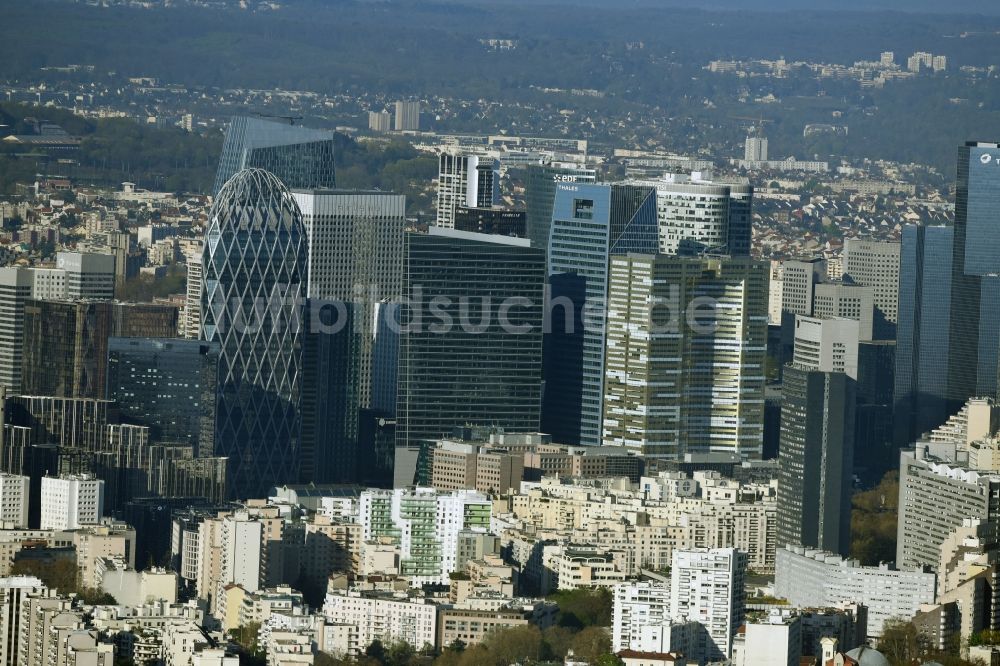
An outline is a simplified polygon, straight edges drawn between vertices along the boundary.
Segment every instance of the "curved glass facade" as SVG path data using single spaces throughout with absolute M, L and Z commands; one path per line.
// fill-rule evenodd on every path
M 318 130 L 262 117 L 234 116 L 227 129 L 213 191 L 218 196 L 224 184 L 239 171 L 246 168 L 262 168 L 274 174 L 291 189 L 333 188 L 335 184 L 334 149 L 334 132 L 330 130 Z
M 301 212 L 287 188 L 272 174 L 258 168 L 239 171 L 223 186 L 211 212 L 203 258 L 204 274 L 202 339 L 220 344 L 215 455 L 229 457 L 230 491 L 238 499 L 259 496 L 273 485 L 297 480 L 301 432 L 302 354 L 307 243 Z

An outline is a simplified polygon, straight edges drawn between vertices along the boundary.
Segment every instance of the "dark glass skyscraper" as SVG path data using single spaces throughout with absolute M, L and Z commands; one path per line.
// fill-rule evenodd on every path
M 217 196 L 224 184 L 240 170 L 248 168 L 260 168 L 273 173 L 290 189 L 334 188 L 335 183 L 334 150 L 334 132 L 329 130 L 317 130 L 294 125 L 290 120 L 282 121 L 260 117 L 234 116 L 227 129 L 215 183 L 214 191 Z
M 854 443 L 855 415 L 855 381 L 842 372 L 826 372 L 790 363 L 783 372 L 777 523 L 778 548 L 788 544 L 817 548 L 846 555 L 850 547 L 850 504 Z
M 300 210 L 287 188 L 272 174 L 259 168 L 241 171 L 224 185 L 211 210 L 203 257 L 204 281 L 202 296 L 202 339 L 220 345 L 215 449 L 216 455 L 230 457 L 230 494 L 242 498 L 259 496 L 272 485 L 297 479 L 301 439 L 302 356 L 304 329 L 303 305 L 306 294 L 306 235 Z
M 219 350 L 217 343 L 171 338 L 131 338 L 111 337 L 108 343 L 107 398 L 117 402 L 123 422 L 148 426 L 152 441 L 192 444 L 195 454 L 211 455 L 214 450 L 214 436 Z
M 510 432 L 538 431 L 540 411 L 543 301 L 545 271 L 544 253 L 520 239 L 434 228 L 430 235 L 407 234 L 407 265 L 404 281 L 405 300 L 401 307 L 396 446 L 410 446 L 446 435 L 455 427 L 469 424 L 500 427 Z
M 30 395 L 88 398 L 101 398 L 105 393 L 109 338 L 113 336 L 128 337 L 162 337 L 176 334 L 178 315 L 177 307 L 155 304 L 121 303 L 109 301 L 28 300 L 24 308 L 23 391 Z
M 606 304 L 609 280 L 609 260 L 611 256 L 633 252 L 655 254 L 659 245 L 655 188 L 643 186 L 559 183 L 555 189 L 548 255 L 550 332 L 546 331 L 544 369 L 543 429 L 559 442 L 569 444 L 600 445 L 604 378 Z
M 906 447 L 924 433 L 942 424 L 948 417 L 948 375 L 950 340 L 950 320 L 953 270 L 952 266 L 955 229 L 949 226 L 928 226 L 908 225 L 903 228 L 901 240 L 894 403 L 894 444 Z

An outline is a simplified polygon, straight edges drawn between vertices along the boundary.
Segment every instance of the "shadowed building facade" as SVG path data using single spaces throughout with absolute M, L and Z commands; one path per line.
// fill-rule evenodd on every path
M 537 432 L 540 414 L 542 331 L 545 254 L 522 239 L 433 228 L 431 235 L 408 234 L 404 293 L 409 300 L 401 305 L 396 446 L 411 446 L 447 435 L 457 426 L 470 424 L 499 427 L 511 432 Z
M 149 427 L 151 441 L 184 443 L 194 446 L 195 455 L 211 455 L 214 450 L 214 434 L 219 352 L 218 345 L 202 341 L 168 338 L 130 338 L 112 337 L 108 343 L 107 399 L 116 400 L 123 421 Z

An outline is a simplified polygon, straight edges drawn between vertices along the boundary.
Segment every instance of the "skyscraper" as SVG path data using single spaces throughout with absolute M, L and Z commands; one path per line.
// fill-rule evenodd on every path
M 114 298 L 115 276 L 115 259 L 113 255 L 106 254 L 71 252 L 61 252 L 57 254 L 56 268 L 64 272 L 65 278 L 65 296 L 61 297 L 72 300 L 79 299 L 109 300 Z
M 309 245 L 307 267 L 310 308 L 310 331 L 306 339 L 302 480 L 316 482 L 355 481 L 358 455 L 358 409 L 368 407 L 371 401 L 372 350 L 374 345 L 377 305 L 384 300 L 400 298 L 402 287 L 405 196 L 373 191 L 297 190 L 292 193 L 301 210 Z M 312 331 L 312 324 L 329 324 L 337 320 L 336 330 Z
M 112 337 L 108 343 L 108 361 L 106 398 L 117 401 L 123 421 L 149 427 L 151 440 L 157 442 L 180 442 L 192 445 L 196 454 L 211 455 L 214 451 L 214 438 L 218 368 L 218 345 L 202 341 L 167 338 L 134 338 Z
M 856 321 L 845 319 L 819 319 L 797 316 L 793 363 L 785 367 L 783 375 L 779 459 L 778 522 L 778 547 L 788 544 L 818 548 L 847 555 L 850 545 L 850 500 L 854 450 L 858 325 Z
M 108 341 L 111 336 L 130 337 L 168 337 L 176 334 L 178 315 L 176 307 L 166 305 L 85 300 L 28 300 L 24 306 L 23 391 L 30 395 L 89 398 L 103 398 L 107 379 Z
M 603 424 L 603 445 L 634 447 L 645 456 L 679 459 L 688 453 L 736 453 L 745 458 L 760 458 L 763 434 L 764 380 L 767 328 L 767 264 L 746 259 L 706 259 L 632 254 L 611 258 Z
M 894 444 L 906 447 L 924 433 L 944 423 L 950 414 L 948 395 L 948 373 L 951 330 L 949 320 L 951 308 L 955 228 L 950 226 L 907 225 L 903 228 L 900 250 L 900 267 L 894 399 Z
M 60 252 L 57 256 L 57 268 L 30 268 L 12 267 L 0 268 L 0 358 L 0 384 L 13 392 L 19 392 L 21 388 L 24 343 L 23 338 L 24 306 L 27 299 L 77 299 L 108 300 L 114 297 L 115 271 L 115 260 L 113 256 L 100 254 Z
M 657 192 L 657 206 L 659 229 L 659 251 L 666 254 L 691 254 L 706 250 L 733 256 L 749 256 L 751 239 L 751 213 L 753 189 L 749 184 L 714 182 L 705 174 L 696 172 L 689 175 L 667 174 L 661 180 L 641 181 L 635 184 L 655 187 Z
M 393 116 L 387 111 L 383 110 L 381 111 L 369 111 L 368 117 L 369 119 L 369 129 L 373 131 L 382 133 L 391 131 L 393 128 Z
M 433 228 L 431 235 L 408 234 L 400 338 L 397 410 L 397 446 L 409 446 L 450 433 L 454 427 L 469 424 L 500 427 L 510 432 L 533 432 L 538 430 L 541 394 L 541 360 L 545 255 L 522 239 Z
M 223 186 L 211 211 L 203 258 L 202 339 L 220 344 L 219 386 L 215 443 L 216 455 L 230 457 L 230 492 L 241 498 L 258 496 L 274 483 L 284 483 L 297 478 L 300 451 L 303 324 L 303 301 L 306 295 L 307 238 L 300 210 L 290 192 L 272 173 L 259 169 L 247 169 L 236 174 Z
M 447 153 L 442 153 L 439 158 L 439 174 L 438 179 L 436 227 L 454 228 L 456 211 L 461 206 L 473 208 L 490 208 L 498 198 L 499 184 L 498 166 L 495 160 L 481 160 L 478 156 Z
M 873 340 L 874 306 L 874 291 L 872 287 L 842 282 L 828 282 L 814 285 L 812 315 L 821 318 L 847 318 L 859 321 L 859 340 Z
M 250 168 L 264 169 L 272 173 L 289 188 L 331 188 L 335 186 L 334 147 L 335 132 L 328 130 L 318 130 L 295 125 L 291 119 L 281 121 L 264 117 L 234 116 L 227 129 L 215 182 L 214 193 L 218 197 L 224 184 L 240 170 Z
M 543 431 L 552 434 L 555 441 L 570 444 L 600 445 L 602 437 L 602 409 L 604 394 L 605 325 L 610 257 L 635 252 L 653 254 L 657 249 L 656 195 L 654 188 L 628 185 L 574 184 L 559 183 L 554 197 L 548 257 L 549 291 L 546 314 L 552 321 L 546 332 L 544 361 L 545 389 L 543 401 Z
M 527 166 L 525 177 L 525 192 L 527 237 L 532 241 L 532 246 L 548 251 L 549 233 L 552 220 L 552 211 L 557 183 L 596 183 L 596 172 L 592 169 L 586 168 L 571 164 L 551 164 L 532 164 Z
M 995 308 L 1000 302 L 1000 244 L 998 237 L 1000 226 L 996 212 L 1000 206 L 1000 143 L 969 142 L 959 149 L 956 197 L 951 289 L 949 382 L 948 395 L 950 413 L 958 410 L 969 397 L 997 394 L 997 350 L 1000 346 L 1000 327 Z
M 797 260 L 786 260 L 782 266 L 782 312 L 794 315 L 802 315 L 811 316 L 816 285 L 826 280 L 827 272 L 826 260 L 819 258 Z M 783 325 L 786 318 L 783 314 Z
M 27 268 L 0 268 L 0 384 L 13 393 L 20 392 L 22 379 L 23 349 L 24 305 L 32 296 L 32 274 Z
M 763 162 L 768 160 L 768 139 L 762 135 L 751 134 L 746 137 L 744 160 L 747 162 Z
M 186 295 L 183 326 L 181 333 L 185 338 L 198 339 L 201 331 L 201 293 L 203 286 L 203 276 L 201 256 L 188 258 L 186 265 L 187 272 Z
M 854 238 L 846 240 L 844 252 L 844 281 L 872 287 L 874 303 L 876 309 L 873 334 L 876 340 L 893 340 L 896 336 L 900 266 L 900 242 L 878 241 Z
M 359 387 L 358 399 L 361 407 L 367 407 L 371 399 L 371 361 L 376 305 L 386 299 L 398 299 L 402 294 L 404 251 L 403 247 L 406 205 L 404 196 L 374 191 L 299 190 L 292 193 L 301 211 L 309 244 L 307 267 L 308 298 L 318 301 L 336 301 L 353 304 L 356 309 L 360 348 L 358 357 Z

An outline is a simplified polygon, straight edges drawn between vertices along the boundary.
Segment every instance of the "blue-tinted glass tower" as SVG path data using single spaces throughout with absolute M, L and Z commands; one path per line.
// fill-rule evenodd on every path
M 601 444 L 606 308 L 610 256 L 633 252 L 655 254 L 659 245 L 655 188 L 645 186 L 561 183 L 556 185 L 548 249 L 549 297 L 545 343 L 542 429 L 560 443 L 594 445 Z
M 224 184 L 237 172 L 246 168 L 261 168 L 274 174 L 290 189 L 314 189 L 333 188 L 335 184 L 334 151 L 334 132 L 329 130 L 317 130 L 294 125 L 290 122 L 258 117 L 234 116 L 227 129 L 215 183 L 214 191 L 217 196 Z
M 955 209 L 955 244 L 953 249 L 949 384 L 950 411 L 957 411 L 968 398 L 975 396 L 995 396 L 997 389 L 997 350 L 1000 340 L 995 306 L 1000 297 L 1000 212 L 1000 143 L 969 142 L 959 149 Z
M 894 442 L 898 446 L 907 446 L 923 433 L 943 423 L 948 417 L 948 388 L 952 283 L 952 266 L 955 231 L 954 227 L 906 225 L 902 232 L 900 252 L 899 296 L 895 374 Z
M 258 497 L 274 484 L 296 481 L 300 454 L 304 327 L 303 306 L 306 293 L 307 240 L 300 210 L 286 187 L 273 174 L 257 168 L 239 171 L 222 188 L 211 211 L 203 256 L 202 339 L 220 344 L 215 455 L 229 457 L 230 491 L 237 498 Z

